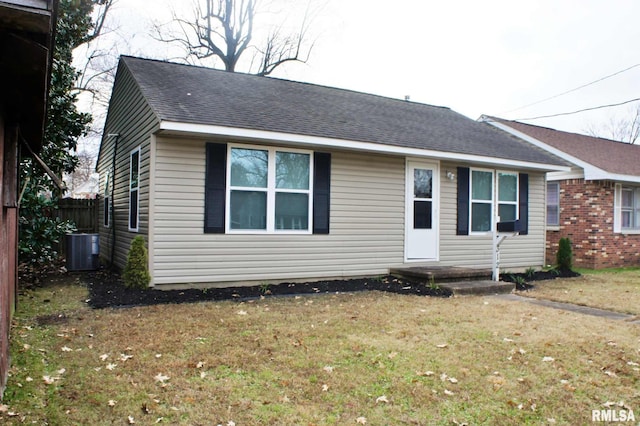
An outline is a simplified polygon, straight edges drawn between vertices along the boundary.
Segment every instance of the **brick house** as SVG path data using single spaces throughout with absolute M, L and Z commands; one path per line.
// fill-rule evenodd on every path
M 554 263 L 560 237 L 569 237 L 572 242 L 575 266 L 594 269 L 613 267 L 640 266 L 640 146 L 610 140 L 551 129 L 493 117 L 483 116 L 481 120 L 489 123 L 560 157 L 573 164 L 570 172 L 552 172 L 547 175 L 547 228 L 546 259 L 549 264 Z

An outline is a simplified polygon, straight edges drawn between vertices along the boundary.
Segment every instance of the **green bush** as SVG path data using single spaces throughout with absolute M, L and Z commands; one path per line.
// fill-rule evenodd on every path
M 76 231 L 75 225 L 69 221 L 62 221 L 57 215 L 57 199 L 43 195 L 44 191 L 36 192 L 41 187 L 33 190 L 25 191 L 20 205 L 19 218 L 19 263 L 24 264 L 38 265 L 44 267 L 53 264 L 58 257 L 58 248 L 60 240 L 67 234 Z
M 571 242 L 569 238 L 561 238 L 559 241 L 559 246 L 557 254 L 557 268 L 561 270 L 571 270 L 572 266 L 572 251 Z
M 148 254 L 145 245 L 145 239 L 141 236 L 136 236 L 131 243 L 123 275 L 124 283 L 125 287 L 130 288 L 143 289 L 147 288 L 151 279 L 148 269 Z

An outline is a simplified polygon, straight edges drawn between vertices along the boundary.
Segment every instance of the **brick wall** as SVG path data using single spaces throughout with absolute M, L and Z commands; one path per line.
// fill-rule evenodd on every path
M 614 183 L 607 181 L 586 181 L 582 179 L 571 179 L 560 182 L 560 230 L 547 230 L 547 244 L 546 257 L 547 263 L 553 265 L 555 261 L 559 239 L 563 237 L 569 237 L 572 243 L 574 258 L 574 266 L 595 269 L 611 267 L 636 266 L 640 265 L 640 234 L 613 233 L 614 198 Z

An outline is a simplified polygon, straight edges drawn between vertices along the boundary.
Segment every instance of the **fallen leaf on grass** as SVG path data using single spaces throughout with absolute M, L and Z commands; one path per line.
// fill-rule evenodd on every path
M 133 358 L 133 355 L 130 355 L 122 353 L 121 355 L 120 353 L 120 360 L 124 362 L 125 362 L 129 359 Z
M 109 400 L 108 402 L 108 406 L 110 407 L 114 407 L 116 405 L 116 401 L 114 400 Z
M 60 349 L 64 352 L 71 352 L 74 350 L 66 346 L 64 346 Z
M 379 396 L 381 397 L 376 398 L 376 404 L 379 403 L 383 402 L 384 403 L 389 403 L 388 398 L 387 399 L 386 395 Z
M 455 395 L 455 393 L 447 389 L 445 389 L 444 392 L 445 395 L 451 396 Z
M 106 369 L 111 370 L 109 371 L 113 371 L 116 368 L 117 364 L 112 363 L 108 363 L 110 364 L 107 364 Z
M 545 362 L 552 362 L 556 360 L 554 358 L 549 356 L 544 356 L 546 357 L 543 357 L 542 361 Z
M 133 416 L 128 416 L 128 423 L 131 424 L 135 424 L 135 420 Z
M 247 315 L 247 312 L 243 310 L 241 310 L 237 312 L 237 315 L 241 315 L 242 316 Z
M 55 383 L 56 379 L 56 378 L 49 376 L 44 376 L 42 377 L 45 384 L 50 385 Z
M 323 384 L 322 386 L 322 390 L 323 392 L 327 392 L 329 388 L 330 387 L 326 384 Z
M 170 377 L 162 374 L 163 373 L 159 373 L 154 377 L 155 381 L 163 383 L 168 380 L 170 379 Z
M 109 356 L 108 354 L 102 354 L 101 356 L 100 354 L 100 359 L 101 361 L 105 361 Z
M 332 366 L 326 365 L 328 366 L 324 366 L 323 369 L 326 373 L 333 373 L 334 367 Z
M 494 390 L 498 390 L 499 389 L 505 384 L 505 380 L 503 377 L 497 376 L 493 375 L 495 376 L 488 376 L 487 379 L 493 386 Z
M 365 417 L 361 416 L 357 418 L 356 419 L 356 423 L 359 424 L 365 424 L 367 423 L 367 419 Z
M 439 344 L 435 346 L 438 348 L 444 348 L 448 347 L 448 344 L 446 343 L 442 343 L 444 344 Z

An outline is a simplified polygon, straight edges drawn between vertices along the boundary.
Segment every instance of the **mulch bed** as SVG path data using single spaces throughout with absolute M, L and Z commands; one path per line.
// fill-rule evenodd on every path
M 240 301 L 265 297 L 287 296 L 302 294 L 316 294 L 341 293 L 374 290 L 403 294 L 442 297 L 451 297 L 451 292 L 444 289 L 431 287 L 424 283 L 411 281 L 391 276 L 383 276 L 374 278 L 322 281 L 303 283 L 284 283 L 273 285 L 219 288 L 175 290 L 157 290 L 153 289 L 137 290 L 124 288 L 121 277 L 106 270 L 84 273 L 83 280 L 87 285 L 89 292 L 88 304 L 94 308 L 122 307 L 176 303 L 191 303 L 203 301 L 236 300 Z
M 560 269 L 556 270 L 541 271 L 537 271 L 531 274 L 523 273 L 508 273 L 500 276 L 501 280 L 507 282 L 516 282 L 516 290 L 524 291 L 533 289 L 535 286 L 531 282 L 561 278 L 571 278 L 580 276 L 580 274 L 568 269 Z
M 44 270 L 34 271 L 27 268 L 20 268 L 20 289 L 38 287 L 72 278 L 86 284 L 89 292 L 88 304 L 93 308 L 123 307 L 165 304 L 193 303 L 203 301 L 235 300 L 240 301 L 253 299 L 304 294 L 317 294 L 340 293 L 374 290 L 400 294 L 439 297 L 448 297 L 452 295 L 450 290 L 420 282 L 399 278 L 389 275 L 372 278 L 335 280 L 300 283 L 285 283 L 270 285 L 201 289 L 165 290 L 147 289 L 143 290 L 127 289 L 124 285 L 120 275 L 108 269 L 101 269 L 97 271 L 68 273 L 60 264 Z M 535 281 L 579 276 L 579 274 L 570 270 L 562 271 L 538 271 L 532 274 L 520 273 L 502 275 L 501 280 L 508 282 L 516 282 L 516 290 L 530 290 L 535 286 L 531 283 Z M 522 276 L 523 282 L 517 278 Z

